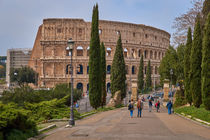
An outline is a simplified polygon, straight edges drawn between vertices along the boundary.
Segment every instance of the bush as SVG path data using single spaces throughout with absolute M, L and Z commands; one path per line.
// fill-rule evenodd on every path
M 36 122 L 29 118 L 29 113 L 31 112 L 21 109 L 20 107 L 18 110 L 18 106 L 15 104 L 11 103 L 7 105 L 0 103 L 0 111 L 1 109 L 0 116 L 0 138 L 2 134 L 3 135 L 2 137 L 7 140 L 12 139 L 19 139 L 23 140 L 33 136 L 37 134 Z
M 175 95 L 176 101 L 175 99 L 174 107 L 176 107 L 183 106 L 183 105 L 187 104 L 187 102 L 184 96 L 183 95 L 182 90 L 177 90 L 177 91 Z

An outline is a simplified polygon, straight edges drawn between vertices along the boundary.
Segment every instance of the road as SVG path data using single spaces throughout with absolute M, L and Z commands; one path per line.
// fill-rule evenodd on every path
M 82 120 L 76 121 L 76 125 L 72 128 L 59 128 L 51 132 L 52 134 L 44 138 L 44 140 L 104 140 L 210 140 L 210 129 L 197 124 L 191 121 L 187 120 L 175 115 L 169 115 L 166 113 L 166 109 L 162 107 L 161 111 L 157 114 L 154 109 L 152 112 L 148 112 L 148 107 L 145 105 L 142 118 L 136 118 L 137 110 L 134 111 L 134 118 L 130 118 L 127 108 L 123 108 L 99 113 L 89 117 Z

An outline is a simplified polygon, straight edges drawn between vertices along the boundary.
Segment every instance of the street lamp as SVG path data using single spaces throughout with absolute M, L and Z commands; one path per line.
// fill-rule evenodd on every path
M 173 96 L 172 93 L 172 81 L 173 69 L 170 69 L 171 82 L 171 98 Z
M 72 59 L 73 51 L 74 41 L 70 38 L 67 43 L 67 47 L 66 50 L 69 51 L 69 56 L 71 56 L 70 59 L 70 67 L 71 81 L 71 101 L 70 112 L 70 116 L 69 125 L 73 126 L 75 125 L 74 116 L 73 107 L 74 109 L 73 98 L 73 70 Z

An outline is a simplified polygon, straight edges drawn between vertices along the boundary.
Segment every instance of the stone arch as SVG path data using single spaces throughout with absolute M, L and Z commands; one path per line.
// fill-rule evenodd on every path
M 89 51 L 90 47 L 88 45 L 87 50 L 87 56 L 89 56 Z
M 81 64 L 80 63 L 77 67 L 77 74 L 83 74 L 83 65 Z
M 83 56 L 83 47 L 82 46 L 78 46 L 77 49 L 77 56 Z
M 69 74 L 71 74 L 71 66 L 72 65 L 68 64 L 66 66 L 66 72 L 67 76 Z
M 132 73 L 133 75 L 136 74 L 136 67 L 134 66 L 132 66 Z
M 109 46 L 106 50 L 106 54 L 109 58 L 111 55 L 111 50 L 112 50 Z
M 79 82 L 78 84 L 77 82 L 77 89 L 82 91 L 83 93 L 83 84 Z
M 107 74 L 110 74 L 111 72 L 111 65 L 107 65 Z
M 146 49 L 144 52 L 144 58 L 147 59 L 148 53 L 148 51 Z
M 153 59 L 153 51 L 150 51 L 150 59 Z
M 157 59 L 157 52 L 155 51 L 154 55 L 154 59 Z
M 124 57 L 127 58 L 128 56 L 128 52 L 127 48 L 124 48 Z
M 131 56 L 132 58 L 136 58 L 136 50 L 135 49 L 131 49 Z
M 111 85 L 109 81 L 107 84 L 107 93 L 111 93 Z
M 67 46 L 66 49 L 66 56 L 71 56 L 71 52 Z M 72 54 L 72 56 L 73 56 L 73 55 Z
M 141 57 L 141 50 L 139 48 L 138 53 L 138 57 Z

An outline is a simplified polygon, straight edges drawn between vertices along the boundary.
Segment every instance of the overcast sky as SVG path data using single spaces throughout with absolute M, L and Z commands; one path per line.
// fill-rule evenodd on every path
M 189 0 L 0 0 L 0 55 L 6 55 L 7 49 L 14 48 L 32 48 L 33 46 L 36 35 L 39 25 L 41 25 L 44 18 L 82 18 L 86 21 L 90 21 L 91 19 L 93 5 L 98 1 L 99 9 L 99 18 L 105 20 L 109 20 L 127 22 L 132 23 L 143 24 L 153 26 L 164 30 L 172 34 L 173 32 L 171 27 L 175 17 L 179 16 L 181 14 L 186 12 L 192 6 Z

